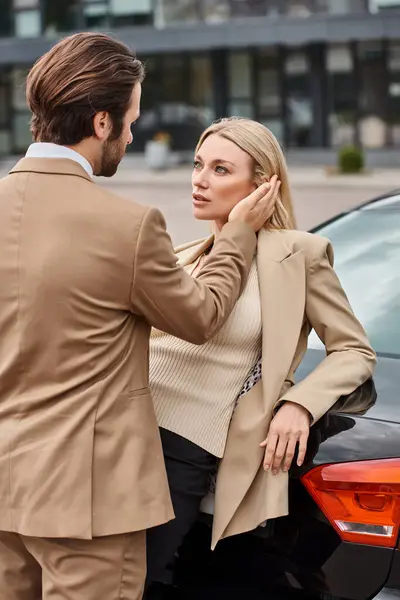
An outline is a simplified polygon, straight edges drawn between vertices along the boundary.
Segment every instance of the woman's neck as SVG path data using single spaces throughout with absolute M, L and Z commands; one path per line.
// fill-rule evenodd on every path
M 211 228 L 215 238 L 217 238 L 219 235 L 223 227 L 226 223 L 226 221 L 222 221 L 216 220 L 212 222 Z

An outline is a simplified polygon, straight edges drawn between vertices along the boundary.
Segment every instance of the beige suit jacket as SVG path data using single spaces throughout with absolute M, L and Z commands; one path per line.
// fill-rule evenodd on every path
M 265 451 L 258 446 L 265 439 L 274 411 L 282 400 L 298 403 L 308 409 L 315 422 L 342 396 L 350 393 L 372 376 L 376 359 L 363 328 L 353 313 L 333 267 L 333 250 L 329 241 L 320 236 L 298 231 L 271 231 L 261 230 L 258 239 L 257 260 L 262 312 L 262 380 L 241 398 L 231 423 L 225 453 L 220 465 L 217 479 L 212 543 L 214 547 L 220 539 L 254 529 L 266 520 L 288 514 L 288 475 L 281 472 L 275 476 L 261 468 Z M 298 384 L 294 384 L 295 372 L 307 350 L 307 339 L 312 327 L 325 345 L 327 356 L 313 373 Z M 184 266 L 192 263 L 212 242 L 210 238 L 177 248 L 180 263 Z
M 230 313 L 244 283 L 256 249 L 256 235 L 244 224 L 228 224 L 214 249 L 207 268 L 196 282 L 178 264 L 161 212 L 114 196 L 93 182 L 80 165 L 70 160 L 25 158 L 0 183 L 0 530 L 14 531 L 30 536 L 88 538 L 145 529 L 173 518 L 159 435 L 148 386 L 148 344 L 151 325 L 194 343 L 202 343 L 216 333 Z

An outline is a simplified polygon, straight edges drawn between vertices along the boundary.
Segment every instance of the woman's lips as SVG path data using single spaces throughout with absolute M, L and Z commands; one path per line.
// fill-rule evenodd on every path
M 210 200 L 199 194 L 194 194 L 192 195 L 193 199 L 193 204 L 196 206 L 203 206 L 206 204 L 210 203 Z

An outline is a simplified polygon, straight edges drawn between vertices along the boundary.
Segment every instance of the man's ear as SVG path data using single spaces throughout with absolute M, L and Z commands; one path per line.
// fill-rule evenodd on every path
M 112 130 L 112 125 L 109 113 L 105 111 L 103 111 L 95 114 L 93 118 L 93 127 L 95 135 L 99 140 L 103 141 L 107 140 Z

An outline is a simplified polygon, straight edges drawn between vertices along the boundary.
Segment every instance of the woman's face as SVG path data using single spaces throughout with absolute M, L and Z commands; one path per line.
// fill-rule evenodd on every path
M 211 134 L 203 143 L 195 157 L 192 177 L 193 207 L 194 216 L 198 219 L 215 221 L 221 225 L 227 222 L 229 214 L 236 204 L 257 188 L 253 180 L 253 162 L 250 156 L 234 143 L 216 134 Z

